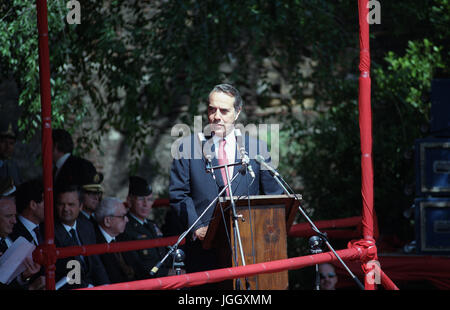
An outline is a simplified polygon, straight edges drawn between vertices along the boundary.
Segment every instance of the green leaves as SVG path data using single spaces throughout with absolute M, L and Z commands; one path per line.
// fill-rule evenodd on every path
M 426 115 L 430 107 L 430 102 L 424 102 L 422 99 L 423 94 L 430 91 L 431 81 L 437 69 L 445 67 L 441 54 L 442 47 L 437 46 L 427 39 L 425 39 L 421 42 L 409 41 L 404 56 L 398 56 L 392 51 L 388 52 L 385 60 L 388 64 L 387 70 L 381 67 L 375 68 L 375 77 L 377 82 L 381 88 L 388 91 L 396 98 L 409 104 L 423 114 Z

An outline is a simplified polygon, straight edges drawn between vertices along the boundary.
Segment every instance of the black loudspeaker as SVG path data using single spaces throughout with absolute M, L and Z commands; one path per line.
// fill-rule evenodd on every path
M 427 138 L 423 139 L 417 139 L 415 142 L 415 164 L 416 186 L 416 196 L 420 197 L 429 196 L 450 196 L 450 138 Z
M 431 135 L 438 137 L 450 137 L 450 79 L 433 79 L 431 87 L 431 111 L 430 130 Z
M 415 223 L 416 245 L 416 249 L 418 253 L 431 254 L 450 254 L 450 198 L 419 198 L 415 200 Z

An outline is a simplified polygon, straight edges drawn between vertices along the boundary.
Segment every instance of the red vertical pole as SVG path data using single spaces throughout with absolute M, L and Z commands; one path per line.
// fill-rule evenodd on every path
M 52 138 L 51 115 L 51 93 L 48 36 L 47 5 L 46 0 L 36 0 L 39 52 L 40 95 L 41 99 L 42 137 L 42 152 L 44 187 L 45 221 L 45 245 L 44 250 L 48 250 L 54 246 L 54 232 L 53 209 L 53 193 L 52 158 Z M 46 286 L 47 290 L 55 290 L 55 264 L 46 265 L 45 271 L 46 279 Z
M 373 188 L 373 172 L 372 149 L 372 126 L 371 103 L 371 90 L 370 67 L 369 22 L 368 24 L 369 6 L 369 0 L 358 0 L 360 35 L 359 33 L 360 43 L 360 61 L 359 68 L 360 72 L 359 83 L 359 123 L 360 129 L 361 151 L 362 187 L 361 189 L 363 206 L 362 211 L 362 231 L 364 240 L 370 244 L 374 245 L 375 241 L 373 236 L 374 228 L 374 220 L 373 205 L 374 201 Z M 374 281 L 368 281 L 366 273 L 365 289 L 375 289 Z

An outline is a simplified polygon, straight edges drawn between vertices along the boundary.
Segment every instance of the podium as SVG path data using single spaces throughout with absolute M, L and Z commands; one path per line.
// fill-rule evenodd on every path
M 293 196 L 281 195 L 258 195 L 243 199 L 235 200 L 236 212 L 239 217 L 238 223 L 246 265 L 283 259 L 287 259 L 287 233 L 295 218 L 299 202 Z M 215 207 L 214 214 L 209 224 L 207 233 L 203 242 L 203 248 L 216 250 L 219 257 L 219 263 L 222 268 L 236 266 L 235 262 L 237 256 L 238 266 L 243 266 L 238 244 L 234 237 L 231 203 L 229 197 L 220 197 Z M 288 290 L 288 270 L 280 272 L 265 274 L 261 274 L 247 278 L 251 290 Z M 235 281 L 227 281 L 224 288 L 235 289 Z M 244 279 L 241 279 L 241 289 L 247 289 Z M 232 252 L 235 247 L 238 251 Z M 301 199 L 301 195 L 296 196 Z

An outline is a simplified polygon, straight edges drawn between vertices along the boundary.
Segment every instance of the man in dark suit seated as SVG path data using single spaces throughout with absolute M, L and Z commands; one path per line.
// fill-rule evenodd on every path
M 124 233 L 118 236 L 123 241 L 132 240 L 137 240 L 161 238 L 163 236 L 157 225 L 152 221 L 148 219 L 153 203 L 152 191 L 151 187 L 144 178 L 136 176 L 131 176 L 129 179 L 129 190 L 127 198 L 127 205 L 129 209 L 128 217 L 129 221 L 126 226 Z M 165 256 L 166 252 L 165 248 L 147 248 L 149 249 L 138 250 L 139 257 L 148 272 Z M 167 259 L 156 275 L 156 277 L 167 276 L 171 271 L 169 262 L 170 264 L 171 259 Z
M 55 190 L 62 186 L 63 187 L 68 185 L 68 184 L 81 186 L 84 179 L 84 174 L 90 170 L 95 170 L 94 164 L 86 159 L 73 155 L 74 144 L 70 133 L 63 129 L 52 129 L 53 149 L 53 158 L 54 166 L 53 181 Z
M 240 162 L 239 148 L 245 147 L 250 159 L 249 163 L 255 175 L 254 180 L 248 173 L 244 175 L 238 172 L 241 166 L 229 167 L 229 179 L 238 174 L 232 185 L 233 196 L 261 195 L 266 194 L 274 195 L 283 194 L 283 190 L 272 177 L 268 171 L 263 169 L 254 158 L 258 154 L 270 161 L 270 155 L 264 142 L 247 135 L 240 141 L 235 131 L 235 123 L 242 110 L 243 102 L 238 90 L 228 84 L 221 84 L 214 87 L 208 97 L 208 106 L 207 110 L 210 132 L 206 132 L 204 142 L 195 135 L 180 138 L 180 143 L 172 154 L 173 160 L 170 175 L 169 195 L 171 207 L 178 219 L 180 224 L 184 226 L 184 230 L 190 228 L 224 187 L 227 181 L 224 168 L 214 170 L 214 174 L 207 172 L 205 168 L 207 163 L 206 155 L 211 156 L 211 165 L 215 166 Z M 201 242 L 206 236 L 208 226 L 215 208 L 211 207 L 197 223 L 186 238 L 185 252 L 186 256 L 186 273 L 223 268 L 219 263 L 219 257 L 215 250 L 204 250 Z M 204 150 L 212 152 L 210 154 L 206 154 Z M 224 195 L 229 196 L 228 190 Z
M 62 247 L 95 244 L 96 242 L 94 227 L 92 223 L 80 217 L 78 217 L 82 207 L 80 189 L 76 186 L 71 185 L 66 187 L 59 187 L 59 191 L 56 194 L 56 210 L 57 218 L 55 222 L 55 243 L 56 247 Z M 67 284 L 62 287 L 65 289 L 70 289 L 95 286 L 102 285 L 110 283 L 108 276 L 102 263 L 98 255 L 83 256 L 79 256 L 60 259 L 56 261 L 56 281 L 69 277 Z M 80 267 L 80 275 L 74 274 L 70 271 L 77 269 L 77 265 Z M 78 264 L 73 264 L 75 259 Z
M 14 226 L 11 236 L 12 240 L 15 240 L 21 236 L 37 246 L 44 244 L 43 224 L 45 219 L 44 212 L 44 187 L 42 181 L 39 179 L 34 179 L 20 184 L 16 192 L 16 205 L 18 214 L 17 218 L 17 222 Z M 45 283 L 44 268 L 42 267 L 39 273 L 36 274 L 29 280 L 33 282 L 36 289 L 45 289 Z
M 128 223 L 127 210 L 122 201 L 117 198 L 105 197 L 96 210 L 95 217 L 98 223 L 96 227 L 96 238 L 98 244 L 116 242 L 115 238 L 125 230 L 126 223 Z M 111 283 L 117 283 L 138 280 L 148 278 L 149 273 L 144 267 L 135 251 L 123 252 L 100 254 L 100 258 L 108 274 Z
M 44 187 L 42 181 L 38 179 L 32 179 L 34 180 L 27 181 L 21 184 L 16 192 L 16 203 L 18 215 L 17 218 L 18 220 L 11 235 L 14 240 L 21 236 L 25 238 L 30 242 L 35 244 L 37 246 L 43 244 L 44 240 L 43 239 L 42 222 L 43 224 L 45 219 L 44 212 L 44 199 L 43 195 L 44 191 Z
M 15 192 L 14 188 L 10 187 L 11 182 L 2 180 L 0 180 L 0 256 L 2 256 L 12 244 L 13 240 L 10 236 L 16 223 L 16 205 L 14 196 Z M 41 266 L 33 261 L 31 257 L 25 259 L 24 264 L 26 268 L 21 274 L 19 274 L 10 284 L 0 283 L 0 290 L 23 290 L 42 289 L 43 287 L 42 279 L 32 280 L 31 282 L 31 277 L 38 273 L 40 270 Z

